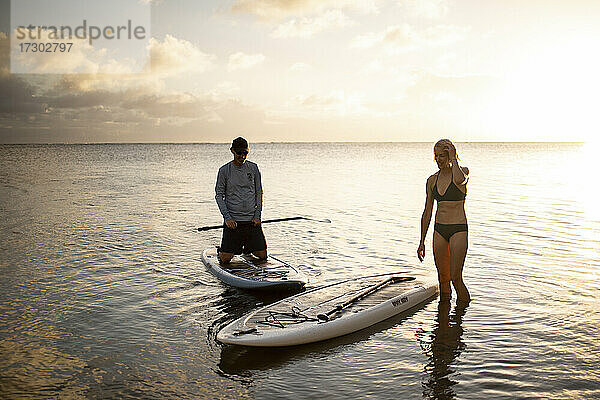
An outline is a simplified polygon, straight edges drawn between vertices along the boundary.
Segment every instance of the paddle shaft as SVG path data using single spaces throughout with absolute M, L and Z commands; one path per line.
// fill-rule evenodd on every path
M 327 313 L 318 314 L 317 317 L 319 320 L 328 321 L 330 316 L 337 312 L 338 312 L 347 307 L 353 303 L 386 286 L 389 284 L 403 281 L 407 281 L 414 280 L 414 277 L 405 277 L 393 276 L 382 281 L 377 284 L 366 289 L 362 292 L 341 304 L 337 305 L 332 309 L 326 312 Z
M 273 219 L 262 221 L 261 220 L 261 224 L 279 222 L 295 220 L 307 220 L 319 222 L 330 223 L 331 221 L 327 219 L 320 220 L 318 219 L 314 219 L 307 217 L 299 216 L 295 216 L 297 217 L 292 217 Z M 216 225 L 212 226 L 208 226 L 202 227 L 197 228 L 198 231 L 203 231 L 223 228 L 223 225 Z

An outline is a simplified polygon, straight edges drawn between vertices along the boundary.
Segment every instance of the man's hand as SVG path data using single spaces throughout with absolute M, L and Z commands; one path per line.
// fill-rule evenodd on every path
M 261 223 L 261 219 L 257 218 L 253 218 L 252 221 L 253 225 L 256 226 L 260 225 Z
M 225 221 L 226 226 L 231 229 L 236 229 L 237 225 L 236 221 L 233 219 L 229 219 Z

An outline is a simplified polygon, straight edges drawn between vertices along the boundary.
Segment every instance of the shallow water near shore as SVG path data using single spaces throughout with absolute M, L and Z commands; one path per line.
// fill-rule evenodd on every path
M 463 275 L 474 300 L 467 306 L 435 300 L 360 332 L 321 343 L 282 349 L 255 349 L 221 345 L 214 339 L 219 328 L 258 306 L 278 300 L 283 294 L 248 293 L 224 286 L 201 265 L 201 250 L 219 244 L 220 231 L 196 232 L 195 227 L 221 223 L 213 195 L 217 169 L 231 158 L 227 145 L 200 144 L 44 145 L 0 146 L 0 278 L 0 392 L 4 398 L 45 397 L 102 398 L 326 398 L 431 399 L 532 398 L 600 398 L 600 212 L 596 204 L 597 190 L 584 178 L 592 173 L 593 148 L 582 144 L 457 144 L 461 162 L 471 170 L 466 207 L 469 221 L 469 250 Z M 248 159 L 259 164 L 264 185 L 264 219 L 301 215 L 332 219 L 332 224 L 301 221 L 263 225 L 271 254 L 302 267 L 310 276 L 310 288 L 348 277 L 399 271 L 422 277 L 435 273 L 429 229 L 425 262 L 419 263 L 416 254 L 426 178 L 436 170 L 431 143 L 321 144 L 253 144 Z

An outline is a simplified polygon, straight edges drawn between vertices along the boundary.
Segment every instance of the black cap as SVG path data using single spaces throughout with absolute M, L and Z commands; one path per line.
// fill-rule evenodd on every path
M 248 148 L 248 144 L 247 140 L 242 137 L 238 137 L 232 141 L 232 149 L 244 149 Z

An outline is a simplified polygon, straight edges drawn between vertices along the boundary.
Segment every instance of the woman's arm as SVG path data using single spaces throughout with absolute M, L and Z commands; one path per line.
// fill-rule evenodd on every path
M 463 186 L 467 184 L 469 171 L 467 167 L 461 167 L 458 162 L 456 154 L 456 148 L 453 146 L 447 146 L 446 149 L 448 152 L 450 162 L 452 166 L 452 178 L 454 183 L 458 186 Z
M 468 175 L 469 171 L 467 167 L 461 167 L 458 163 L 457 159 L 451 160 L 452 166 L 452 176 L 454 183 L 458 186 L 465 186 L 468 181 Z
M 421 236 L 419 246 L 417 252 L 418 257 L 420 261 L 423 261 L 425 254 L 425 245 L 424 243 L 431 220 L 434 200 L 433 196 L 432 187 L 432 176 L 427 180 L 426 187 L 426 198 L 425 205 L 421 220 Z

